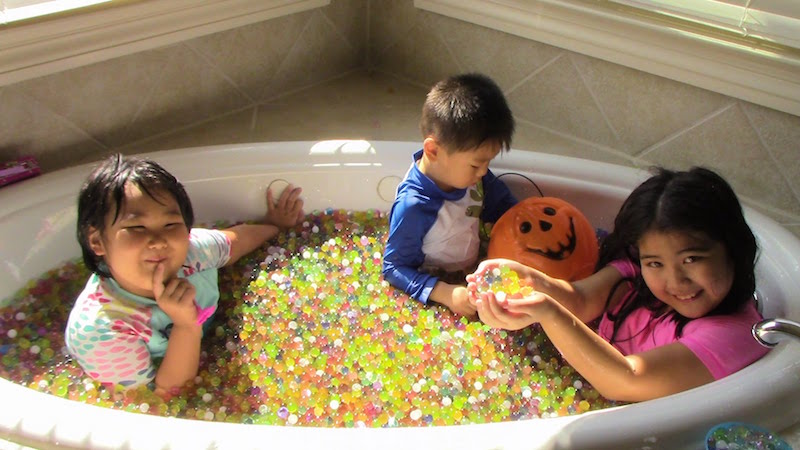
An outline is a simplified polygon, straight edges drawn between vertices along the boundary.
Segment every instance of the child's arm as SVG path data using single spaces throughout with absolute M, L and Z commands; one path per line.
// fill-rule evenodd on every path
M 429 299 L 445 306 L 455 313 L 464 316 L 474 316 L 476 313 L 476 307 L 469 299 L 469 295 L 466 286 L 452 285 L 441 281 L 437 281 L 429 297 Z
M 477 276 L 497 268 L 505 266 L 516 272 L 519 276 L 521 284 L 527 284 L 537 291 L 548 294 L 562 304 L 573 314 L 583 322 L 589 322 L 597 318 L 609 307 L 613 307 L 622 296 L 623 291 L 615 292 L 615 297 L 607 304 L 607 298 L 613 286 L 623 277 L 614 267 L 605 267 L 594 274 L 582 280 L 571 282 L 551 277 L 540 271 L 508 259 L 494 259 L 481 262 L 475 272 L 467 276 L 468 288 L 471 293 L 471 301 L 475 301 L 475 281 Z
M 170 333 L 166 351 L 155 377 L 156 391 L 160 393 L 169 392 L 170 389 L 182 386 L 187 381 L 195 377 L 199 366 L 200 344 L 202 336 L 202 327 L 197 322 L 197 313 L 195 303 L 195 288 L 186 278 L 174 278 L 165 282 L 164 277 L 165 264 L 161 263 L 157 266 L 153 276 L 153 291 L 155 299 L 158 305 L 173 322 L 173 326 Z
M 523 299 L 508 299 L 501 304 L 493 294 L 483 294 L 478 301 L 478 312 L 483 322 L 518 329 L 536 322 L 540 323 L 543 330 L 569 364 L 574 368 L 605 397 L 616 400 L 629 401 L 642 401 L 683 391 L 713 381 L 713 376 L 695 354 L 681 343 L 671 343 L 642 353 L 625 356 L 576 317 L 564 306 L 546 294 L 536 293 Z
M 264 219 L 264 223 L 256 224 L 240 224 L 221 231 L 228 236 L 231 243 L 231 252 L 230 257 L 226 265 L 231 265 L 243 256 L 249 254 L 268 240 L 276 236 L 280 229 L 294 226 L 303 216 L 303 200 L 299 198 L 302 188 L 289 185 L 284 190 L 277 201 L 274 201 L 271 190 L 267 189 L 267 213 Z

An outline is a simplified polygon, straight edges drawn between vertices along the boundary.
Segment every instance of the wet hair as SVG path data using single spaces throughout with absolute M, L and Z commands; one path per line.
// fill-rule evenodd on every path
M 463 74 L 448 78 L 437 83 L 430 91 L 423 106 L 420 127 L 423 139 L 432 136 L 448 150 L 456 152 L 474 150 L 485 142 L 498 142 L 502 151 L 509 150 L 515 127 L 515 123 L 510 109 L 501 90 L 493 80 L 481 74 Z
M 105 229 L 105 218 L 110 211 L 114 211 L 112 223 L 116 222 L 125 199 L 125 186 L 130 183 L 136 186 L 145 194 L 157 201 L 156 192 L 166 192 L 174 197 L 179 207 L 185 224 L 190 230 L 194 222 L 194 216 L 191 202 L 183 186 L 175 177 L 154 161 L 136 158 L 124 158 L 120 153 L 109 157 L 93 170 L 82 185 L 78 199 L 77 238 L 82 250 L 83 260 L 87 268 L 93 272 L 105 277 L 112 276 L 102 263 L 102 258 L 94 253 L 89 242 L 89 235 L 91 227 L 103 233 Z
M 734 266 L 734 278 L 730 291 L 718 306 L 709 315 L 727 314 L 735 311 L 751 298 L 755 290 L 755 265 L 758 248 L 754 234 L 746 222 L 738 199 L 730 185 L 715 172 L 701 167 L 695 167 L 687 171 L 673 171 L 662 168 L 654 168 L 654 175 L 636 188 L 625 201 L 615 219 L 614 229 L 601 243 L 597 270 L 616 259 L 627 258 L 639 265 L 638 243 L 645 233 L 652 231 L 669 232 L 703 233 L 709 238 L 723 245 Z M 656 316 L 665 319 L 671 318 L 677 322 L 679 336 L 689 319 L 671 311 L 653 295 L 640 274 L 632 281 L 636 296 L 621 308 L 616 315 L 606 312 L 608 318 L 614 322 L 613 341 L 620 325 L 631 312 L 642 306 L 656 312 Z M 608 296 L 610 300 L 616 286 Z

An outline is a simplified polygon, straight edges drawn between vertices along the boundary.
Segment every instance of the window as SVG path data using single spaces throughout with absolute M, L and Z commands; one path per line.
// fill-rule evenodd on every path
M 696 24 L 725 31 L 744 38 L 750 38 L 785 46 L 800 48 L 800 2 L 792 0 L 623 0 L 612 0 L 616 3 L 628 5 L 638 9 Z
M 0 23 L 3 24 L 61 12 L 110 1 L 111 0 L 0 0 Z

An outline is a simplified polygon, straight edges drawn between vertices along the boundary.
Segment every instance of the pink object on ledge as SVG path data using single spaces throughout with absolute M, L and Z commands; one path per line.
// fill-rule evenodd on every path
M 9 162 L 0 163 L 0 187 L 28 178 L 41 174 L 41 170 L 37 161 L 33 156 L 26 156 Z

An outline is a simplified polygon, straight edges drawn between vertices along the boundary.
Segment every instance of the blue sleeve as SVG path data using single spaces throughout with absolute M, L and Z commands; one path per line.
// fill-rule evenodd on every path
M 396 198 L 390 214 L 389 234 L 386 245 L 383 258 L 383 276 L 392 285 L 401 290 L 425 305 L 438 278 L 429 274 L 420 272 L 419 268 L 424 262 L 425 256 L 422 250 L 423 238 L 434 224 L 438 211 L 438 206 L 426 202 L 425 198 L 412 195 L 407 195 Z
M 486 175 L 482 178 L 482 182 L 484 193 L 484 207 L 480 218 L 485 222 L 496 222 L 505 212 L 516 204 L 517 200 L 503 181 L 498 178 L 489 170 Z

